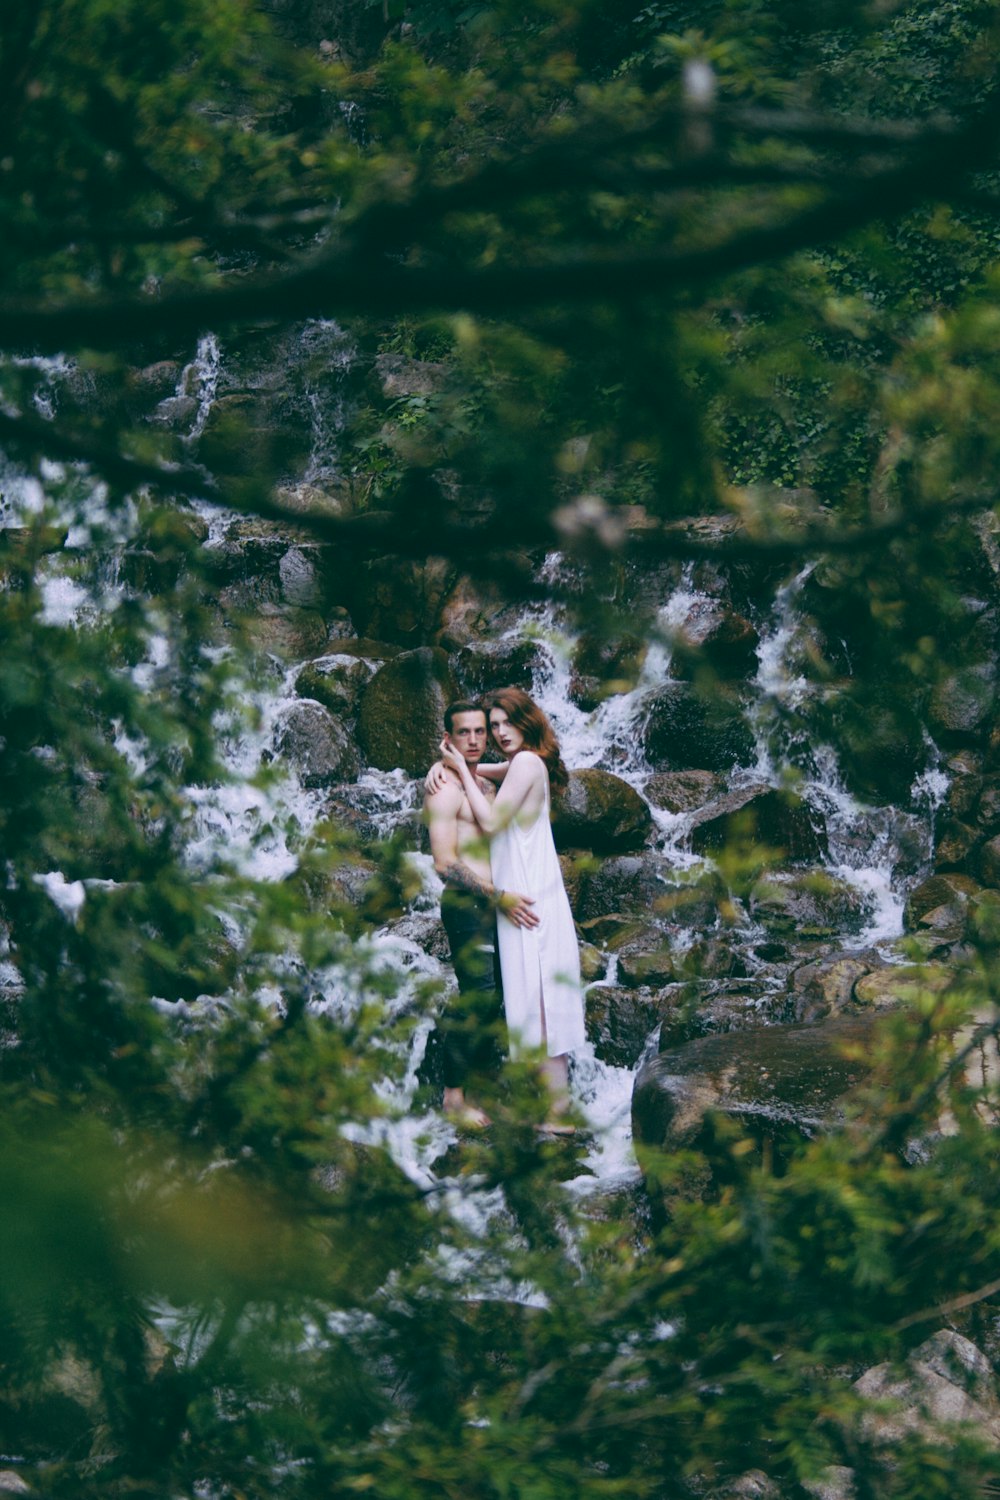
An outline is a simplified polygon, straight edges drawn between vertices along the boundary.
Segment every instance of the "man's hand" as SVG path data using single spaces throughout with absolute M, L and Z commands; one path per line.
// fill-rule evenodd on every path
M 540 918 L 532 909 L 534 905 L 534 899 L 514 892 L 506 891 L 499 896 L 497 905 L 500 912 L 517 927 L 532 928 L 539 926 Z

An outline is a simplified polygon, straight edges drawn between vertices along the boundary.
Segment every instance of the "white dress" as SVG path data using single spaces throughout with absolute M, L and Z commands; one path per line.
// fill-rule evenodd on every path
M 545 788 L 544 804 L 534 821 L 526 826 L 514 819 L 492 837 L 490 851 L 493 885 L 531 897 L 540 925 L 530 929 L 517 927 L 502 915 L 498 916 L 498 938 L 504 1003 L 513 1056 L 519 1043 L 524 1047 L 546 1047 L 549 1057 L 578 1050 L 585 1042 L 584 1015 L 577 938 L 552 835 L 548 771 L 540 759 Z

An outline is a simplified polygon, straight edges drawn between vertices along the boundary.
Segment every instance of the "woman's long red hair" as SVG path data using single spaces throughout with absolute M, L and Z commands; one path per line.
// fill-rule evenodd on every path
M 568 785 L 569 776 L 561 755 L 558 740 L 546 715 L 527 693 L 516 687 L 507 687 L 488 694 L 484 700 L 486 712 L 495 707 L 506 713 L 510 722 L 524 737 L 525 747 L 537 753 L 546 766 L 553 791 L 562 793 Z

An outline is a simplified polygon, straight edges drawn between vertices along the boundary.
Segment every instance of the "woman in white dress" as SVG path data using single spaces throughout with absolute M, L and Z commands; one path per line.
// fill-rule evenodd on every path
M 491 879 L 500 896 L 509 888 L 532 898 L 539 921 L 536 927 L 517 927 L 498 910 L 498 940 L 505 1010 L 511 1046 L 544 1047 L 547 1055 L 545 1066 L 556 1115 L 568 1106 L 568 1055 L 586 1041 L 577 938 L 551 830 L 551 789 L 562 790 L 569 781 L 556 738 L 546 715 L 522 689 L 506 688 L 489 695 L 485 701 L 492 738 L 507 760 L 497 798 L 491 803 L 479 789 L 464 759 L 444 740 L 441 759 L 460 775 L 473 815 L 490 840 Z M 493 768 L 479 766 L 481 775 Z

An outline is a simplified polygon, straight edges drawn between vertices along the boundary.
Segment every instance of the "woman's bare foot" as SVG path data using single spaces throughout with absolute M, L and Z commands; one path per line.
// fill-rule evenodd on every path
M 572 1136 L 577 1133 L 577 1126 L 557 1117 L 543 1122 L 537 1127 L 540 1134 L 548 1136 L 556 1136 L 563 1137 Z
M 482 1109 L 467 1101 L 462 1088 L 445 1088 L 443 1096 L 443 1112 L 457 1124 L 469 1128 L 485 1128 L 491 1124 L 490 1118 Z

